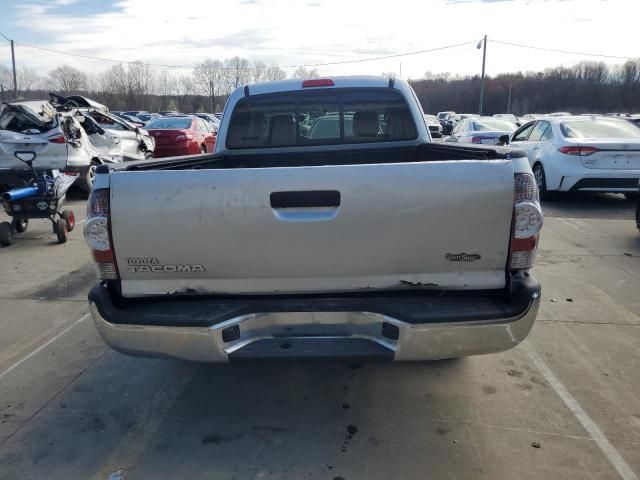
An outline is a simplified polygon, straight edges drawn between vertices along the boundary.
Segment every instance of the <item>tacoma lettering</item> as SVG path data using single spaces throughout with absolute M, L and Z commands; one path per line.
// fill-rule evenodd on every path
M 194 265 L 128 265 L 127 270 L 132 273 L 171 273 L 176 272 L 180 273 L 201 272 L 205 272 L 206 270 L 204 266 L 200 264 Z

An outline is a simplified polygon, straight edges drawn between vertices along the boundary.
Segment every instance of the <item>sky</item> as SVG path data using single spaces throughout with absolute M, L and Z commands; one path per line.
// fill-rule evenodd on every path
M 610 64 L 623 63 L 623 59 L 591 57 L 519 48 L 494 42 L 503 41 L 547 48 L 627 57 L 640 56 L 640 48 L 631 40 L 636 30 L 640 7 L 638 0 L 306 0 L 116 0 L 0 0 L 0 32 L 16 41 L 16 65 L 33 67 L 44 73 L 64 63 L 93 73 L 108 68 L 114 63 L 77 58 L 33 49 L 19 44 L 26 44 L 72 53 L 113 59 L 185 66 L 169 70 L 184 74 L 203 59 L 239 56 L 282 66 L 290 75 L 295 65 L 356 60 L 426 50 L 454 44 L 470 43 L 460 47 L 389 59 L 316 67 L 321 75 L 401 73 L 402 78 L 420 78 L 425 72 L 463 74 L 479 74 L 482 62 L 482 52 L 476 48 L 479 40 L 487 34 L 487 75 L 519 71 L 537 71 L 560 65 L 570 66 L 582 60 L 602 60 Z M 10 67 L 10 51 L 7 43 L 0 43 L 0 64 Z

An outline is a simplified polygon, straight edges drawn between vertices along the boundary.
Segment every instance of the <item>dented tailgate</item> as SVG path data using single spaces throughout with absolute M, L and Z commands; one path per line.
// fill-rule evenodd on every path
M 171 293 L 298 293 L 360 291 L 365 289 L 424 288 L 484 289 L 504 287 L 513 204 L 513 167 L 510 160 L 470 160 L 383 164 L 272 168 L 118 172 L 111 174 L 111 216 L 114 247 L 124 296 L 155 295 Z

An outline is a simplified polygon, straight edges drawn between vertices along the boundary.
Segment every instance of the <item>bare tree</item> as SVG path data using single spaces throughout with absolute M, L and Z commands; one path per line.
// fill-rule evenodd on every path
M 91 72 L 87 74 L 87 81 L 86 90 L 93 95 L 99 94 L 101 92 L 104 72 Z
M 148 94 L 150 94 L 153 86 L 154 73 L 150 66 L 139 62 L 127 64 L 127 80 L 128 94 L 130 105 L 144 109 L 147 99 Z
M 40 77 L 35 69 L 27 67 L 23 67 L 17 72 L 18 82 L 18 87 L 21 91 L 26 92 L 30 92 L 33 87 L 40 81 Z
M 187 105 L 187 97 L 194 94 L 196 90 L 196 86 L 194 81 L 192 77 L 184 75 L 179 77 L 174 83 L 174 91 L 177 99 L 178 109 L 193 110 L 193 105 Z
M 5 92 L 11 92 L 13 88 L 13 80 L 12 73 L 9 69 L 2 65 L 0 65 L 0 92 L 4 101 L 5 97 Z
M 619 67 L 618 78 L 622 83 L 627 84 L 638 83 L 640 80 L 640 61 L 634 60 L 629 60 Z
M 301 66 L 296 69 L 296 71 L 292 74 L 292 78 L 299 78 L 303 79 L 318 78 L 319 76 L 317 69 L 306 69 L 305 67 Z
M 227 59 L 226 59 L 224 63 L 226 83 L 228 92 L 244 84 L 249 83 L 251 76 L 251 67 L 248 60 L 237 56 Z
M 49 72 L 49 82 L 54 89 L 65 93 L 71 93 L 85 90 L 87 85 L 87 75 L 75 68 L 67 65 L 63 65 Z
M 199 64 L 194 68 L 193 75 L 195 81 L 195 85 L 199 86 L 200 91 L 205 92 L 209 98 L 209 106 L 212 112 L 213 111 L 215 102 L 215 97 L 221 95 L 225 88 L 224 82 L 223 65 L 219 60 L 207 59 L 205 61 Z
M 156 100 L 157 110 L 167 110 L 172 95 L 176 89 L 176 79 L 170 73 L 162 69 L 156 77 L 155 86 L 155 94 L 160 97 Z
M 267 67 L 265 63 L 261 61 L 257 60 L 253 62 L 253 67 L 251 71 L 251 79 L 253 83 L 257 83 L 262 82 L 266 80 L 266 75 Z
M 265 79 L 269 81 L 283 80 L 287 78 L 286 72 L 277 65 L 272 65 L 266 69 L 265 74 Z

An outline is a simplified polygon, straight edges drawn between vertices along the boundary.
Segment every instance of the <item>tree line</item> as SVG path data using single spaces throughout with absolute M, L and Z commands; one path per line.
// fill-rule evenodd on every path
M 236 56 L 222 60 L 207 59 L 197 65 L 191 72 L 179 74 L 163 69 L 155 68 L 141 62 L 114 65 L 102 72 L 85 72 L 65 64 L 43 74 L 32 68 L 23 67 L 18 70 L 18 97 L 28 99 L 47 98 L 48 91 L 64 94 L 82 94 L 108 106 L 111 110 L 135 110 L 221 111 L 229 93 L 239 86 L 249 83 L 285 79 L 288 74 L 277 65 L 268 65 Z M 512 112 L 518 115 L 559 111 L 569 111 L 575 113 L 640 112 L 640 59 L 628 61 L 621 65 L 609 66 L 603 62 L 583 61 L 571 67 L 557 67 L 538 72 L 521 72 L 497 75 L 485 78 L 484 114 Z M 422 78 L 410 81 L 425 111 L 433 113 L 438 111 L 453 110 L 460 113 L 477 113 L 479 109 L 480 77 L 427 72 Z M 13 76 L 9 69 L 0 65 L 0 99 L 5 102 L 13 98 Z M 301 67 L 291 74 L 291 78 L 318 78 L 318 70 Z
M 152 111 L 177 110 L 186 112 L 205 111 L 220 111 L 231 91 L 243 84 L 286 79 L 287 73 L 277 65 L 267 65 L 261 61 L 250 61 L 239 56 L 222 60 L 207 59 L 200 63 L 188 74 L 179 74 L 163 69 L 155 68 L 141 62 L 114 65 L 101 72 L 85 72 L 68 65 L 62 65 L 43 75 L 33 68 L 21 67 L 17 73 L 18 97 L 28 99 L 47 99 L 49 91 L 64 95 L 81 94 L 106 105 L 112 110 L 145 110 Z M 8 68 L 0 65 L 0 100 L 5 101 L 13 99 L 13 75 Z M 301 67 L 292 73 L 291 78 L 318 78 L 318 70 Z
M 546 69 L 542 72 L 519 72 L 485 78 L 484 114 L 511 113 L 518 115 L 530 113 L 549 113 L 559 111 L 566 111 L 577 114 L 619 112 L 640 113 L 640 59 L 628 61 L 621 65 L 609 66 L 603 62 L 583 61 L 571 67 L 558 67 Z M 461 113 L 478 113 L 481 81 L 479 76 L 456 76 L 427 72 L 422 79 L 410 81 L 425 111 L 432 113 L 451 110 Z

